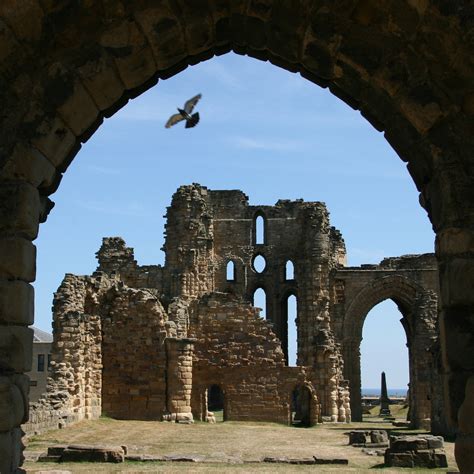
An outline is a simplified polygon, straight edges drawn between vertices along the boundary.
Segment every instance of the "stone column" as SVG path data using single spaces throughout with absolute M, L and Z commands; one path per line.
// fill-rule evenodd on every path
M 362 421 L 362 409 L 361 386 L 360 348 L 360 340 L 355 337 L 344 342 L 343 350 L 344 360 L 344 377 L 349 381 L 350 395 L 350 405 L 352 421 Z
M 0 473 L 16 472 L 23 460 L 21 439 L 23 434 L 20 425 L 28 420 L 28 401 L 29 379 L 23 374 L 31 369 L 33 332 L 28 327 L 33 321 L 34 292 L 30 282 L 34 281 L 36 249 L 32 242 L 37 236 L 40 211 L 40 200 L 37 188 L 27 182 L 3 178 L 8 171 L 3 170 L 0 174 Z
M 472 406 L 473 393 L 471 380 L 474 376 L 474 232 L 471 226 L 464 222 L 465 228 L 445 228 L 437 232 L 436 245 L 436 254 L 439 260 L 441 295 L 441 311 L 440 326 L 443 363 L 446 371 L 444 375 L 444 388 L 449 401 L 446 407 L 448 422 L 459 429 L 460 436 L 456 441 L 456 460 L 462 472 L 473 472 L 471 452 L 474 453 L 474 425 L 472 421 L 472 412 L 469 420 L 469 406 Z M 460 466 L 471 466 L 466 470 Z
M 192 422 L 193 418 L 191 406 L 192 382 L 192 362 L 195 339 L 189 339 L 167 338 L 165 341 L 166 345 L 167 365 L 167 413 L 164 418 L 169 421 L 184 422 Z

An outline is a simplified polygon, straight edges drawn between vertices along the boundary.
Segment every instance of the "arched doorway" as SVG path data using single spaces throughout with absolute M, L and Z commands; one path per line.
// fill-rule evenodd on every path
M 33 321 L 33 290 L 35 250 L 31 242 L 36 238 L 39 222 L 44 221 L 52 203 L 47 199 L 57 188 L 66 167 L 104 119 L 161 79 L 177 74 L 188 65 L 231 50 L 269 61 L 296 72 L 329 90 L 359 110 L 379 130 L 384 130 L 387 139 L 403 158 L 421 194 L 421 200 L 437 232 L 437 250 L 444 293 L 442 305 L 444 361 L 449 374 L 444 383 L 449 395 L 448 415 L 454 425 L 468 376 L 474 376 L 474 349 L 467 334 L 474 334 L 472 276 L 474 265 L 472 254 L 473 181 L 470 164 L 474 142 L 471 124 L 474 111 L 471 86 L 474 73 L 471 46 L 465 39 L 469 33 L 468 5 L 443 5 L 406 2 L 406 15 L 399 15 L 399 6 L 361 2 L 329 6 L 316 3 L 274 1 L 261 6 L 227 2 L 189 5 L 174 9 L 158 4 L 137 2 L 121 9 L 99 9 L 93 3 L 70 7 L 69 3 L 29 4 L 19 11 L 5 3 L 0 11 L 6 29 L 2 39 L 2 86 L 1 148 L 3 220 L 4 248 L 2 255 L 12 255 L 1 272 L 7 301 L 23 301 L 19 307 L 8 307 L 1 319 L 6 332 L 4 372 L 14 386 L 12 373 L 21 374 L 28 369 L 32 333 L 25 327 Z M 18 465 L 18 456 L 7 460 L 9 469 Z M 17 419 L 7 431 L 10 435 L 21 423 Z
M 364 286 L 350 303 L 344 319 L 344 337 L 343 352 L 345 364 L 344 370 L 345 376 L 350 381 L 352 419 L 356 421 L 362 421 L 360 348 L 363 325 L 369 311 L 381 302 L 390 299 L 395 303 L 403 317 L 401 321 L 407 338 L 410 381 L 410 421 L 414 427 L 426 426 L 431 418 L 431 401 L 432 397 L 443 399 L 439 389 L 439 381 L 433 372 L 434 362 L 431 347 L 438 336 L 438 331 L 436 327 L 438 316 L 438 309 L 437 298 L 432 292 L 421 287 L 415 282 L 398 275 L 377 278 Z
M 311 403 L 312 397 L 311 392 L 307 386 L 303 385 L 298 385 L 293 390 L 291 394 L 290 410 L 291 412 L 291 425 L 297 427 L 307 427 L 311 426 Z
M 381 389 L 381 373 L 385 372 L 389 398 L 395 398 L 400 401 L 391 408 L 391 415 L 399 419 L 407 419 L 407 410 L 405 402 L 401 402 L 402 397 L 408 401 L 409 366 L 407 345 L 407 335 L 403 326 L 400 322 L 403 316 L 392 300 L 386 300 L 372 307 L 364 321 L 361 345 L 361 388 L 363 397 L 380 397 Z M 378 415 L 378 411 L 371 410 L 372 414 Z
M 225 407 L 225 400 L 224 393 L 220 385 L 216 384 L 212 384 L 207 391 L 207 407 L 208 411 L 214 413 L 214 418 L 216 422 L 222 422 L 226 420 Z

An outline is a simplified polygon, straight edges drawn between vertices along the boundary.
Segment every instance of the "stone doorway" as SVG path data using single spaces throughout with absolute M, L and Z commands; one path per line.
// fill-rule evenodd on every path
M 297 427 L 307 427 L 311 426 L 311 392 L 307 386 L 299 385 L 293 389 L 291 396 L 290 406 L 291 414 L 291 425 Z
M 222 422 L 226 420 L 225 411 L 225 396 L 223 390 L 218 384 L 214 384 L 209 387 L 207 393 L 207 408 L 208 412 L 213 412 L 214 416 L 216 422 Z

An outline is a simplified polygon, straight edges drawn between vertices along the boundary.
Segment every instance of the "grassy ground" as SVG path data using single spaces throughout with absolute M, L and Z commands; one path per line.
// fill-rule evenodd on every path
M 377 471 L 383 462 L 383 457 L 365 455 L 361 449 L 348 446 L 348 437 L 343 433 L 355 429 L 390 429 L 392 433 L 407 434 L 414 432 L 401 428 L 394 429 L 391 424 L 383 423 L 373 415 L 363 423 L 339 424 L 324 424 L 311 428 L 296 428 L 270 423 L 250 423 L 228 422 L 212 424 L 198 423 L 187 425 L 169 423 L 134 421 L 122 421 L 105 418 L 93 421 L 85 421 L 61 430 L 56 430 L 30 439 L 27 443 L 27 451 L 45 452 L 48 446 L 56 444 L 94 444 L 127 445 L 130 454 L 181 455 L 203 455 L 213 462 L 199 463 L 126 463 L 118 465 L 37 463 L 27 462 L 25 467 L 29 473 L 45 470 L 68 470 L 73 473 L 80 472 L 126 472 L 130 473 L 151 472 L 259 472 L 263 473 L 278 472 L 326 472 L 344 472 L 359 473 Z M 314 456 L 322 458 L 349 458 L 349 466 L 302 466 L 267 464 L 242 464 L 243 461 L 257 461 L 266 456 L 307 457 Z M 454 469 L 453 443 L 445 443 L 449 465 Z M 403 469 L 403 472 L 446 472 L 446 470 L 418 470 Z M 385 474 L 400 472 L 400 470 L 382 469 Z

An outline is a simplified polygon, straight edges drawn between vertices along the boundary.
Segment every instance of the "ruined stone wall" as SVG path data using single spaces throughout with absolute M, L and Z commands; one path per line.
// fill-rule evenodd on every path
M 79 277 L 68 273 L 55 295 L 53 305 L 53 337 L 51 371 L 46 392 L 36 403 L 31 404 L 29 422 L 23 426 L 26 433 L 37 433 L 49 429 L 61 427 L 76 421 L 97 418 L 101 413 L 102 361 L 101 345 L 102 341 L 101 322 L 99 315 L 87 313 L 92 296 L 108 286 L 108 282 L 102 282 L 90 277 Z
M 309 386 L 313 396 L 312 423 L 319 421 L 319 402 L 310 381 L 309 368 L 299 367 L 286 367 L 283 353 L 280 342 L 272 330 L 273 324 L 259 317 L 258 310 L 234 295 L 226 293 L 214 293 L 205 296 L 191 305 L 190 312 L 190 335 L 194 338 L 193 387 L 193 413 L 196 418 L 203 420 L 207 419 L 206 392 L 211 385 L 219 385 L 224 394 L 224 415 L 226 420 L 244 421 L 249 420 L 278 422 L 288 424 L 290 420 L 290 398 L 293 390 L 299 385 Z
M 168 285 L 170 298 L 179 297 L 197 297 L 214 289 L 213 252 L 213 223 L 211 219 L 211 211 L 208 207 L 208 189 L 198 185 L 191 186 L 181 186 L 173 196 L 171 204 L 166 213 L 167 219 L 165 229 L 165 243 L 163 248 L 166 255 L 165 266 L 167 270 Z
M 102 410 L 109 416 L 120 419 L 161 420 L 166 410 L 166 360 L 165 339 L 167 335 L 166 326 L 167 316 L 160 302 L 154 294 L 147 289 L 112 288 L 103 298 L 98 309 L 101 314 L 103 338 L 102 345 L 103 370 L 102 375 Z
M 97 272 L 103 272 L 109 275 L 117 274 L 122 282 L 131 288 L 152 288 L 157 290 L 158 294 L 167 293 L 166 280 L 163 267 L 158 265 L 139 266 L 134 258 L 134 252 L 132 248 L 127 247 L 123 239 L 119 237 L 108 237 L 103 239 L 101 247 L 96 254 L 99 264 L 97 268 Z
M 128 288 L 115 273 L 108 274 L 97 272 L 91 277 L 79 277 L 68 274 L 55 295 L 53 311 L 53 328 L 52 369 L 45 395 L 36 404 L 32 404 L 30 420 L 24 427 L 28 433 L 39 432 L 85 419 L 97 418 L 104 410 L 108 415 L 125 419 L 161 419 L 166 412 L 166 370 L 167 360 L 164 341 L 168 333 L 174 333 L 167 323 L 167 316 L 154 290 Z
M 335 420 L 339 418 L 339 388 L 343 382 L 342 358 L 339 347 L 334 341 L 329 314 L 329 276 L 331 269 L 344 264 L 346 256 L 344 242 L 339 231 L 330 226 L 328 212 L 324 203 L 281 200 L 274 206 L 250 206 L 246 195 L 240 191 L 215 191 L 196 184 L 180 187 L 175 195 L 167 214 L 166 263 L 165 269 L 176 289 L 172 295 L 199 296 L 210 291 L 220 291 L 238 295 L 250 303 L 257 288 L 264 289 L 266 296 L 266 317 L 273 325 L 273 330 L 280 342 L 286 359 L 288 347 L 288 327 L 287 302 L 289 295 L 297 297 L 298 364 L 312 367 L 317 375 L 315 382 L 331 390 L 322 405 L 323 414 Z M 256 243 L 256 218 L 260 215 L 264 222 L 264 239 L 262 243 Z M 254 265 L 256 255 L 265 258 L 265 269 L 259 272 Z M 285 278 L 285 268 L 288 261 L 293 262 L 294 278 Z M 230 261 L 234 263 L 234 279 L 227 279 L 227 266 Z M 314 345 L 315 338 L 324 338 L 324 344 Z M 328 351 L 335 357 L 329 358 Z

